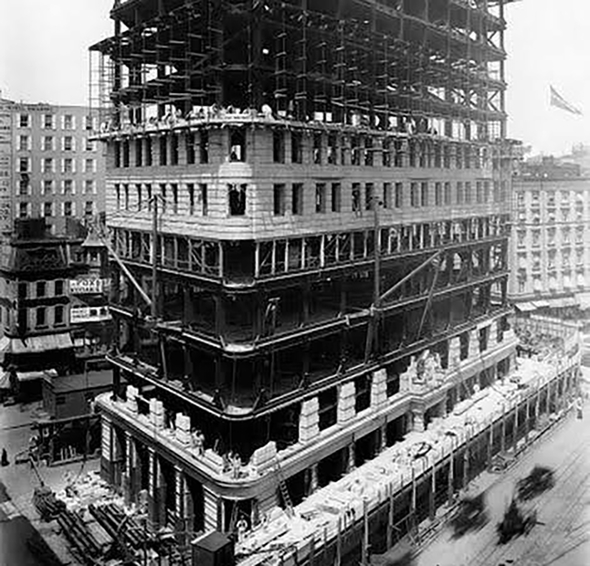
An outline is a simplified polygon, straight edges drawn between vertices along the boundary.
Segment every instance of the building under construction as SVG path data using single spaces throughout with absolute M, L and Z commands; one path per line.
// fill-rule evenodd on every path
M 120 342 L 110 357 L 114 370 L 114 393 L 99 402 L 103 417 L 102 473 L 133 501 L 146 489 L 152 520 L 186 532 L 245 530 L 264 520 L 276 505 L 288 509 L 394 444 L 411 430 L 418 430 L 510 371 L 517 341 L 507 325 L 509 198 L 513 144 L 506 139 L 504 63 L 504 0 L 117 0 L 111 12 L 115 35 L 91 47 L 93 102 L 101 113 L 99 138 L 107 142 L 107 208 L 115 255 L 111 302 Z

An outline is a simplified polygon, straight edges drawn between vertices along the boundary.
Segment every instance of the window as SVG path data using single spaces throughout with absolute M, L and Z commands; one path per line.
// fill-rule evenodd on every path
M 299 215 L 303 214 L 303 183 L 295 183 L 292 187 L 292 215 Z
M 482 182 L 477 180 L 476 185 L 476 204 L 480 204 L 484 202 L 483 193 L 483 189 Z
M 53 151 L 54 149 L 54 140 L 53 136 L 44 136 L 42 139 L 42 150 L 45 151 Z
M 326 187 L 325 183 L 316 183 L 315 200 L 316 205 L 315 208 L 316 213 L 326 213 Z
M 447 206 L 451 204 L 452 200 L 451 186 L 450 182 L 445 182 L 444 185 L 444 204 L 447 205 Z
M 391 165 L 391 161 L 390 140 L 385 138 L 382 142 L 382 165 L 385 167 L 390 167 Z
M 209 141 L 208 132 L 201 132 L 200 134 L 199 145 L 200 163 L 204 164 L 208 164 L 209 150 Z
M 275 216 L 283 216 L 285 213 L 285 184 L 275 184 L 273 187 L 273 207 Z
M 402 208 L 403 204 L 403 183 L 399 182 L 398 182 L 396 183 L 395 184 L 395 200 L 394 204 L 395 208 Z
M 85 124 L 84 129 L 88 131 L 92 131 L 94 128 L 95 130 L 93 117 L 89 115 L 86 115 L 84 121 Z
M 471 182 L 465 182 L 465 193 L 464 191 L 465 201 L 464 199 L 465 204 L 470 204 L 472 203 L 472 199 Z
M 361 187 L 360 183 L 352 183 L 352 212 L 361 212 Z
M 420 206 L 418 182 L 412 182 L 410 186 L 410 198 L 411 202 L 410 203 L 412 207 L 418 207 Z
M 479 352 L 483 352 L 488 349 L 489 327 L 484 327 L 486 328 L 481 328 L 479 331 Z
M 442 183 L 436 181 L 435 186 L 435 206 L 441 206 L 443 201 L 442 187 Z
M 466 332 L 460 335 L 460 360 L 466 360 L 469 354 L 469 334 L 470 333 Z
M 230 184 L 228 187 L 228 192 L 229 212 L 230 216 L 243 216 L 246 212 L 246 198 L 247 184 Z
M 42 182 L 42 191 L 43 195 L 50 195 L 54 193 L 54 181 L 49 179 L 44 179 Z
M 84 214 L 86 217 L 90 217 L 94 215 L 94 202 L 92 201 L 86 201 L 84 207 Z
M 29 194 L 30 186 L 28 175 L 22 175 L 22 177 L 24 177 L 19 180 L 19 185 L 18 194 L 21 196 L 26 196 Z
M 63 214 L 65 217 L 69 217 L 73 216 L 73 203 L 70 201 L 68 201 L 63 203 Z
M 62 147 L 63 151 L 72 151 L 75 149 L 74 138 L 71 136 L 65 136 L 62 141 Z
M 245 130 L 241 129 L 234 129 L 236 128 L 230 130 L 230 136 L 229 134 L 230 144 L 230 162 L 244 162 L 246 159 L 246 135 Z
M 326 391 L 322 392 L 318 395 L 319 407 L 319 429 L 323 430 L 337 423 L 337 388 L 334 387 Z
M 489 203 L 490 201 L 490 182 L 488 181 L 484 181 L 483 184 L 483 203 Z
M 128 183 L 123 185 L 124 203 L 124 208 L 125 210 L 129 210 L 130 206 L 129 187 Z
M 144 140 L 145 146 L 145 165 L 148 166 L 152 166 L 153 162 L 152 147 L 152 141 L 149 137 Z
M 322 164 L 322 134 L 314 134 L 313 139 L 313 164 Z
M 120 168 L 121 166 L 121 142 L 117 141 L 115 141 L 112 147 L 113 149 L 114 164 L 114 168 Z
M 338 137 L 334 134 L 330 134 L 328 138 L 328 147 L 327 160 L 328 164 L 332 164 L 333 165 L 337 164 L 338 144 Z
M 71 158 L 64 158 L 62 162 L 62 173 L 73 173 L 75 170 L 74 164 L 74 160 Z
M 296 163 L 301 164 L 303 161 L 303 149 L 302 134 L 299 132 L 291 132 L 291 159 L 292 163 Z
M 37 298 L 41 298 L 46 296 L 46 282 L 44 281 L 38 281 L 36 284 L 36 296 Z
M 365 210 L 373 210 L 375 193 L 374 195 L 374 183 L 366 183 L 365 188 Z
M 332 183 L 331 188 L 331 208 L 332 212 L 341 212 L 341 183 Z
M 85 162 L 85 172 L 88 173 L 92 173 L 96 172 L 96 163 L 95 159 L 89 158 L 90 159 L 85 159 L 84 164 Z
M 179 155 L 178 140 L 178 136 L 173 133 L 170 137 L 170 165 L 178 165 Z
M 382 204 L 383 208 L 391 208 L 391 183 L 384 183 L 383 186 Z
M 75 188 L 74 183 L 72 179 L 64 179 L 62 183 L 62 194 L 67 195 L 71 195 L 75 194 Z
M 64 307 L 60 305 L 54 307 L 54 325 L 57 326 L 62 325 L 65 323 L 64 318 Z
M 55 116 L 52 114 L 44 114 L 43 117 L 43 129 L 54 129 L 55 127 Z
M 18 139 L 18 150 L 21 151 L 29 151 L 31 148 L 31 140 L 30 136 L 26 135 L 20 135 Z
M 284 163 L 285 159 L 284 133 L 285 132 L 275 130 L 273 133 L 273 161 L 276 163 Z
M 428 182 L 422 182 L 421 185 L 420 201 L 421 206 L 428 206 L 429 204 L 428 186 Z
M 160 193 L 160 197 L 161 211 L 164 212 L 166 211 L 167 202 L 166 199 L 166 184 L 160 184 L 159 187 Z
M 208 185 L 203 183 L 199 185 L 200 190 L 201 210 L 203 216 L 206 216 L 208 213 Z
M 189 204 L 189 214 L 192 215 L 195 213 L 195 188 L 194 184 L 190 183 L 192 184 L 187 184 L 187 189 Z
M 124 168 L 128 168 L 130 165 L 130 143 L 128 140 L 124 140 L 122 144 L 122 164 Z
M 55 296 L 60 296 L 64 295 L 64 284 L 63 280 L 55 280 L 54 287 L 54 292 Z
M 162 135 L 159 139 L 159 163 L 162 167 L 163 166 L 167 165 L 167 137 Z
M 172 184 L 171 186 L 172 200 L 173 209 L 173 213 L 177 214 L 178 212 L 178 185 L 176 184 Z
M 85 140 L 85 150 L 88 151 L 95 151 L 96 148 L 95 143 L 95 142 L 87 138 Z
M 22 128 L 30 128 L 31 126 L 31 116 L 28 114 L 20 114 L 19 117 L 19 127 Z
M 44 327 L 46 324 L 46 308 L 44 307 L 38 307 L 36 310 L 36 327 Z
M 51 202 L 44 202 L 43 205 L 43 216 L 45 217 L 49 217 L 53 216 L 53 203 Z
M 371 381 L 370 377 L 366 375 L 362 375 L 354 379 L 355 387 L 355 412 L 358 413 L 370 407 L 371 391 Z
M 92 179 L 86 179 L 84 182 L 84 194 L 96 194 L 96 185 L 94 180 Z
M 29 203 L 25 202 L 20 202 L 19 205 L 19 210 L 18 214 L 19 218 L 28 218 L 29 216 Z
M 358 166 L 361 162 L 360 155 L 359 140 L 356 136 L 351 138 L 351 165 Z
M 72 114 L 67 114 L 62 117 L 62 128 L 65 130 L 71 130 L 75 129 L 75 118 Z
M 30 172 L 31 168 L 31 159 L 28 157 L 20 157 L 18 161 L 18 171 L 21 172 Z
M 152 211 L 152 188 L 151 184 L 147 184 L 145 185 L 146 191 L 146 195 L 147 207 L 148 211 Z
M 186 154 L 187 164 L 195 164 L 196 160 L 195 140 L 195 136 L 193 132 L 188 132 L 185 137 L 186 149 Z
M 463 204 L 464 200 L 464 197 L 463 182 L 459 181 L 458 183 L 457 181 L 457 196 L 456 201 L 458 205 Z
M 373 146 L 373 142 L 372 138 L 366 138 L 365 141 L 365 151 L 364 149 L 365 163 L 363 163 L 367 166 L 373 166 L 374 162 L 373 158 L 374 154 Z

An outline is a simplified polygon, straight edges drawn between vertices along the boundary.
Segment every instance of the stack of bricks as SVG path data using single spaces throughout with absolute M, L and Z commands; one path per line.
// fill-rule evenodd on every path
M 149 406 L 150 422 L 158 429 L 164 428 L 165 423 L 163 403 L 161 401 L 151 398 Z
M 480 354 L 479 341 L 479 329 L 476 328 L 470 332 L 469 341 L 469 355 L 468 357 L 470 361 L 472 361 L 477 358 Z
M 387 374 L 385 369 L 380 369 L 373 373 L 371 387 L 371 407 L 378 407 L 387 402 Z
M 211 449 L 205 449 L 204 456 L 206 460 L 208 465 L 212 468 L 215 473 L 219 474 L 223 474 L 224 468 L 224 462 L 222 457 Z
M 257 470 L 261 473 L 268 468 L 274 466 L 277 456 L 277 450 L 275 441 L 271 441 L 264 446 L 254 451 L 250 460 L 250 463 L 255 466 Z
M 454 337 L 449 340 L 449 368 L 452 369 L 457 367 L 460 363 L 460 337 Z
M 303 401 L 301 409 L 299 424 L 299 442 L 307 442 L 318 436 L 319 432 L 319 401 L 317 397 Z
M 175 422 L 175 433 L 176 439 L 182 444 L 187 446 L 190 442 L 190 429 L 191 425 L 190 421 L 190 417 L 181 413 L 176 415 Z
M 137 399 L 139 392 L 138 388 L 132 385 L 128 385 L 126 389 L 126 406 L 128 410 L 135 414 L 139 413 L 138 412 L 138 408 Z
M 339 389 L 338 408 L 337 422 L 342 423 L 346 422 L 355 417 L 355 409 L 356 393 L 354 381 L 350 381 L 341 385 Z
M 488 349 L 494 348 L 497 344 L 497 337 L 498 327 L 500 324 L 500 320 L 495 320 L 488 328 Z

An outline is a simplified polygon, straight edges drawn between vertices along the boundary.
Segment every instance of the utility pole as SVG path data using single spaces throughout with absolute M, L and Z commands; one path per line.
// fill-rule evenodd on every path
M 374 277 L 374 297 L 373 301 L 375 308 L 380 308 L 380 294 L 381 296 L 380 287 L 381 257 L 380 224 L 379 211 L 380 201 L 375 195 L 373 198 L 374 233 L 374 262 L 375 266 Z
M 155 194 L 152 198 L 152 209 L 153 213 L 152 220 L 152 278 L 151 301 L 151 316 L 155 319 L 157 316 L 157 260 L 158 256 L 157 252 L 158 240 L 158 198 Z

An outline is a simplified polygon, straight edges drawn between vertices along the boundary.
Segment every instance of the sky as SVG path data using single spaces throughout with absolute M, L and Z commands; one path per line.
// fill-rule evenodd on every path
M 508 29 L 506 35 L 507 60 L 506 74 L 509 85 L 506 99 L 509 116 L 508 135 L 532 146 L 534 153 L 557 154 L 567 153 L 573 144 L 590 143 L 590 0 L 522 0 L 506 6 Z M 16 100 L 62 104 L 88 104 L 89 86 L 88 46 L 112 33 L 112 23 L 107 16 L 114 0 L 0 0 L 0 89 L 4 97 Z M 549 106 L 549 85 L 553 85 L 566 100 L 583 111 L 583 116 L 575 116 Z

